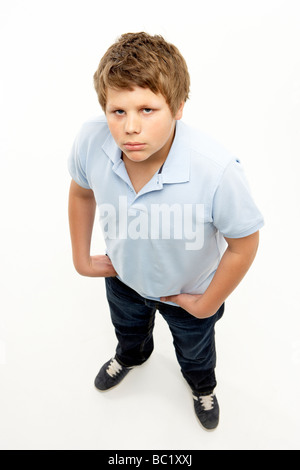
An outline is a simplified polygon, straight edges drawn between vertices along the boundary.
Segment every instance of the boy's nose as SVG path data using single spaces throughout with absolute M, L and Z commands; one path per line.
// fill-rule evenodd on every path
M 138 116 L 132 115 L 128 115 L 126 119 L 125 126 L 125 131 L 127 134 L 140 133 L 141 131 L 141 126 L 140 119 Z

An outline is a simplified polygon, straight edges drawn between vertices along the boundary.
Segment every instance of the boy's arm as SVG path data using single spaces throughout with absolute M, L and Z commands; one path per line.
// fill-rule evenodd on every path
M 103 277 L 116 276 L 116 272 L 109 258 L 105 255 L 90 256 L 90 252 L 91 240 L 96 208 L 96 204 L 92 190 L 83 188 L 72 179 L 69 194 L 69 222 L 74 266 L 78 273 L 85 276 L 98 277 Z
M 162 299 L 176 303 L 194 316 L 200 318 L 205 318 L 214 315 L 226 299 L 238 285 L 250 267 L 255 257 L 257 251 L 259 240 L 259 231 L 244 238 L 225 238 L 228 244 L 228 246 L 222 258 L 214 276 L 210 284 L 205 293 L 201 295 L 187 294 L 182 294 L 160 298 Z

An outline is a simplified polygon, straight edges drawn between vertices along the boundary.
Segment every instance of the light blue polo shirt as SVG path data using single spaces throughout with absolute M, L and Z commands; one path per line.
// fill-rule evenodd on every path
M 174 141 L 164 165 L 137 194 L 134 190 L 121 157 L 121 152 L 110 133 L 105 116 L 84 123 L 75 140 L 68 162 L 70 174 L 77 184 L 94 192 L 107 252 L 121 281 L 148 299 L 158 300 L 162 296 L 184 293 L 204 293 L 211 281 L 226 247 L 224 237 L 235 238 L 245 237 L 259 230 L 264 225 L 263 218 L 252 197 L 240 162 L 218 143 L 203 133 L 190 127 L 181 121 L 177 121 Z

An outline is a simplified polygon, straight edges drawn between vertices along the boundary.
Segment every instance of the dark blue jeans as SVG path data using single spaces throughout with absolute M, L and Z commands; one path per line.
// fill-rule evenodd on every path
M 212 392 L 216 385 L 215 369 L 216 363 L 215 336 L 215 323 L 222 317 L 224 310 L 224 303 L 214 316 L 203 319 L 198 319 L 190 314 L 180 307 L 170 305 L 157 301 L 147 300 L 123 283 L 116 277 L 105 278 L 107 297 L 110 309 L 112 322 L 114 326 L 118 342 L 116 350 L 116 357 L 123 366 L 132 366 L 139 365 L 146 361 L 152 353 L 154 345 L 153 340 L 153 329 L 157 309 L 168 324 L 173 337 L 173 341 L 177 358 L 181 368 L 181 372 L 193 391 L 205 394 Z

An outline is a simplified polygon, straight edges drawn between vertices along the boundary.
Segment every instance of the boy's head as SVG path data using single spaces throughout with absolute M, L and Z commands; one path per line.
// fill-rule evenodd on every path
M 148 88 L 154 93 L 163 95 L 173 115 L 175 115 L 179 108 L 181 103 L 187 100 L 189 95 L 190 79 L 186 63 L 183 57 L 175 46 L 165 41 L 162 37 L 157 35 L 151 36 L 146 33 L 142 32 L 140 33 L 131 33 L 123 34 L 116 43 L 110 47 L 102 58 L 97 70 L 94 75 L 94 84 L 98 97 L 99 102 L 105 113 L 106 109 L 106 92 L 108 88 L 119 89 L 131 89 L 136 86 L 144 88 Z

